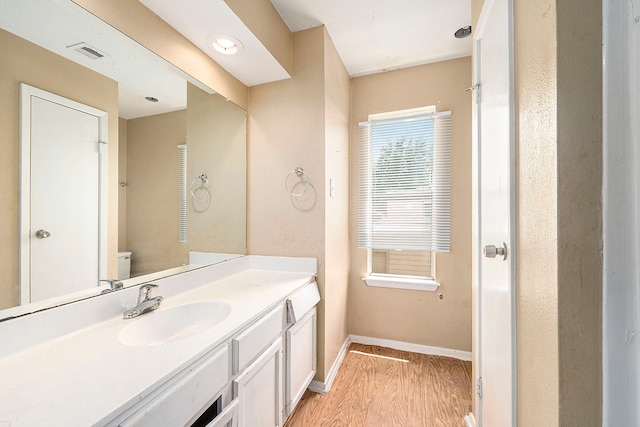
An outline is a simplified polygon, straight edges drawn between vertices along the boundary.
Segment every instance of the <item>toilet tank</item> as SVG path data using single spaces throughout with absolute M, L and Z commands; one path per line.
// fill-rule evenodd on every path
M 118 275 L 117 280 L 121 280 L 130 278 L 131 254 L 131 252 L 118 252 Z

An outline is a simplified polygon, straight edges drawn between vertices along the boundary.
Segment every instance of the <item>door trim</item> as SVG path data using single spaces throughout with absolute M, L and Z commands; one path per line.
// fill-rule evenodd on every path
M 510 330 L 512 375 L 511 376 L 511 415 L 512 425 L 516 425 L 517 415 L 517 406 L 516 301 L 516 197 L 516 136 L 514 53 L 513 0 L 486 0 L 483 5 L 473 36 L 473 53 L 472 66 L 474 95 L 472 105 L 472 268 L 474 324 L 473 328 L 474 346 L 472 350 L 474 371 L 473 376 L 473 397 L 474 405 L 472 414 L 474 425 L 482 426 L 482 406 L 478 396 L 478 378 L 482 377 L 481 365 L 482 355 L 480 351 L 482 339 L 481 328 L 482 311 L 481 302 L 482 253 L 481 212 L 482 203 L 480 196 L 482 166 L 480 162 L 481 147 L 479 142 L 481 112 L 476 101 L 482 90 L 480 78 L 480 42 L 491 10 L 497 1 L 506 1 L 508 10 L 508 26 L 509 100 L 509 199 L 509 227 L 508 258 L 510 273 L 509 294 L 511 318 Z
M 603 2 L 603 90 L 603 242 L 602 347 L 602 426 L 636 425 L 640 416 L 640 409 L 636 403 L 640 397 L 640 369 L 637 362 L 640 355 L 640 345 L 637 339 L 629 340 L 629 330 L 637 330 L 640 325 L 640 270 L 637 261 L 640 250 L 640 217 L 638 208 L 640 200 L 640 151 L 638 147 L 638 130 L 640 126 L 640 110 L 637 106 L 640 95 L 640 86 L 637 79 L 640 34 L 634 21 L 640 7 L 640 1 L 607 0 Z
M 20 212 L 20 229 L 19 252 L 20 256 L 19 273 L 19 305 L 30 303 L 30 247 L 31 243 L 30 216 L 31 202 L 30 198 L 31 188 L 31 151 L 30 147 L 31 133 L 31 110 L 32 98 L 35 97 L 65 106 L 94 116 L 98 119 L 99 133 L 99 187 L 100 191 L 99 204 L 99 245 L 98 249 L 99 261 L 98 278 L 105 278 L 107 261 L 107 194 L 108 152 L 107 148 L 108 138 L 108 113 L 21 82 L 20 87 Z

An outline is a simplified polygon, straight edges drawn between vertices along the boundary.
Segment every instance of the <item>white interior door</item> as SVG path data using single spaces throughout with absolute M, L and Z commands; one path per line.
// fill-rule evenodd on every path
M 490 0 L 485 2 L 474 38 L 474 70 L 476 87 L 475 134 L 477 194 L 476 239 L 477 267 L 476 271 L 477 301 L 476 336 L 477 340 L 476 369 L 479 384 L 476 409 L 478 425 L 490 427 L 515 426 L 515 327 L 514 304 L 515 269 L 514 248 L 514 128 L 513 93 L 512 5 L 510 0 Z
M 21 303 L 35 302 L 98 287 L 105 252 L 101 245 L 101 213 L 104 209 L 104 202 L 101 198 L 103 165 L 102 142 L 102 116 L 107 117 L 105 113 L 27 86 L 28 93 L 23 93 L 23 115 L 28 112 L 28 117 L 23 117 L 22 166 L 22 207 L 23 251 L 21 275 Z

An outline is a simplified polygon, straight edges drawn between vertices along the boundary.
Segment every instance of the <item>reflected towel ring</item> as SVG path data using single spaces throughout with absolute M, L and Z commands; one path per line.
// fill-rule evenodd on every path
M 284 183 L 285 188 L 289 194 L 289 195 L 293 197 L 297 197 L 301 196 L 306 193 L 310 182 L 308 175 L 305 174 L 303 168 L 298 167 L 293 170 L 286 175 Z M 290 188 L 288 184 L 290 177 L 294 174 L 299 178 L 303 185 L 302 191 L 297 193 L 293 192 L 294 188 L 299 184 L 295 183 Z
M 210 197 L 209 187 L 209 183 L 208 178 L 206 174 L 201 174 L 192 181 L 190 187 L 190 192 L 193 198 L 200 200 L 204 200 L 208 197 Z M 199 196 L 199 194 L 203 193 L 205 194 Z

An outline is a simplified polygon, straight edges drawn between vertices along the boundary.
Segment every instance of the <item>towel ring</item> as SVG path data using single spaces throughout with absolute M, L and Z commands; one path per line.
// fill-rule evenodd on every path
M 285 188 L 289 194 L 289 195 L 293 197 L 297 197 L 301 196 L 307 192 L 308 186 L 310 182 L 308 175 L 305 174 L 303 168 L 298 167 L 293 170 L 289 172 L 285 178 L 284 184 Z M 294 174 L 299 177 L 301 182 L 303 183 L 303 187 L 302 191 L 298 193 L 292 192 L 296 185 L 295 183 L 290 188 L 288 184 L 289 178 Z
M 204 200 L 208 197 L 210 197 L 209 187 L 209 183 L 208 178 L 206 174 L 201 174 L 192 181 L 190 187 L 190 192 L 193 198 L 197 200 Z M 204 195 L 198 197 L 198 194 L 204 192 Z

